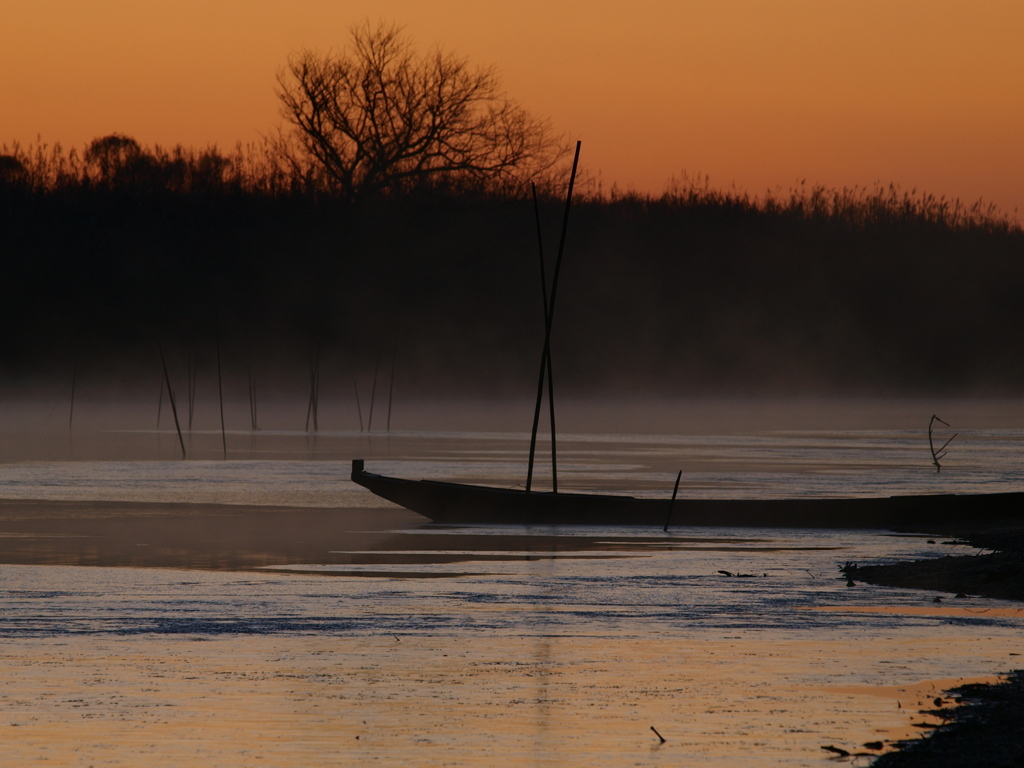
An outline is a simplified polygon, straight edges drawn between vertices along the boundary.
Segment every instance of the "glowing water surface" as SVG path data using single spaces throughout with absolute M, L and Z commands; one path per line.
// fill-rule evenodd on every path
M 244 572 L 0 564 L 0 674 L 0 764 L 131 765 L 608 765 L 809 766 L 828 760 L 823 744 L 857 751 L 862 743 L 920 733 L 933 697 L 960 679 L 989 677 L 1019 665 L 1024 613 L 1017 604 L 905 590 L 846 584 L 837 566 L 974 552 L 933 538 L 867 531 L 674 528 L 669 532 L 620 528 L 404 527 L 383 532 L 372 548 L 353 547 L 344 536 L 324 540 L 320 557 Z M 985 430 L 963 435 L 957 463 L 940 476 L 921 454 L 921 435 L 900 431 L 828 431 L 702 437 L 567 435 L 560 476 L 563 487 L 611 489 L 650 495 L 670 493 L 675 467 L 685 468 L 682 492 L 692 495 L 886 494 L 919 490 L 1021 489 L 1014 431 Z M 321 434 L 318 454 L 293 460 L 46 462 L 0 465 L 5 498 L 294 504 L 354 510 L 385 505 L 346 481 L 347 457 L 364 456 L 372 472 L 514 485 L 521 482 L 523 435 L 397 434 L 371 444 L 363 434 Z M 296 435 L 256 437 L 279 450 Z

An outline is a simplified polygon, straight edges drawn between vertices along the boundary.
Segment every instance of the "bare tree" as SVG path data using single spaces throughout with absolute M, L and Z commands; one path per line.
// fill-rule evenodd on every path
M 350 46 L 340 53 L 323 54 L 305 50 L 291 55 L 287 69 L 277 76 L 284 118 L 295 129 L 292 134 L 303 154 L 314 163 L 328 183 L 350 199 L 405 190 L 428 183 L 452 182 L 517 183 L 546 170 L 565 152 L 546 121 L 536 118 L 504 95 L 494 68 L 472 66 L 464 59 L 437 48 L 420 57 L 399 26 L 363 23 L 352 28 Z

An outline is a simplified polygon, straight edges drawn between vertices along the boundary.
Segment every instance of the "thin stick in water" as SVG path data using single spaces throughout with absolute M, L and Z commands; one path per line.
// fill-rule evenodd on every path
M 355 396 L 360 427 L 360 432 L 364 431 L 363 420 L 361 411 L 361 407 L 357 383 L 353 378 L 353 385 Z
M 311 357 L 310 364 L 310 391 L 305 428 L 308 433 L 310 427 L 310 423 L 312 419 L 313 431 L 318 431 L 318 400 L 319 378 L 319 350 L 315 349 Z
M 193 423 L 196 400 L 198 373 L 198 355 L 193 362 L 191 369 L 189 387 L 190 391 L 189 404 L 189 430 L 191 431 Z
M 372 419 L 374 407 L 376 386 L 377 385 L 380 357 L 379 352 L 375 364 L 373 382 L 371 390 L 371 398 L 369 410 L 368 423 L 367 431 L 372 431 Z
M 681 478 L 682 470 L 680 470 L 677 476 L 669 508 L 663 530 L 667 533 L 672 516 L 672 514 L 678 491 Z
M 222 372 L 221 355 L 219 337 L 219 326 L 215 333 L 217 368 L 219 407 L 222 438 L 223 457 L 227 459 L 226 432 L 224 409 Z
M 546 364 L 550 357 L 550 345 L 558 283 L 568 225 L 572 196 L 580 152 L 581 142 L 577 141 L 567 194 L 561 234 L 554 271 L 545 324 L 545 338 L 532 431 L 526 488 L 526 492 L 531 492 L 536 447 L 536 443 L 545 378 Z
M 556 494 L 558 490 L 557 477 L 557 450 L 555 412 L 553 381 L 553 368 L 549 346 L 546 355 L 542 362 L 542 369 L 546 367 L 548 387 L 549 417 L 551 441 L 552 479 L 552 491 Z M 539 205 L 535 186 L 531 181 L 531 188 L 533 200 L 538 241 L 539 262 L 545 327 L 547 326 L 549 312 L 546 270 Z
M 160 356 L 170 404 L 183 459 L 186 459 L 186 451 L 176 410 L 176 405 L 162 348 L 158 341 L 158 348 Z
M 75 400 L 76 380 L 77 364 L 77 360 L 73 360 L 70 401 L 69 420 L 69 433 L 71 433 L 73 425 L 74 406 Z
M 937 416 L 933 414 L 929 423 L 928 430 L 928 435 L 929 445 L 933 460 L 933 464 L 937 467 L 937 472 L 941 472 L 941 467 L 940 460 L 945 457 L 947 448 L 952 441 L 959 434 L 956 433 L 946 441 L 937 451 L 934 444 L 933 431 L 933 426 L 936 421 L 948 427 L 951 425 Z
M 388 401 L 387 422 L 387 426 L 386 431 L 390 433 L 392 407 L 393 401 L 394 382 L 397 351 L 397 336 L 393 345 L 392 361 Z
M 163 377 L 161 377 L 160 382 L 160 390 L 158 402 L 158 407 L 157 422 L 156 426 L 159 431 L 161 422 L 162 410 L 162 405 L 164 393 L 164 389 L 165 385 Z
M 250 364 L 247 364 L 247 371 L 250 411 L 251 427 L 252 431 L 258 431 L 258 419 L 256 389 L 256 381 Z
M 319 392 L 321 363 L 319 348 L 316 354 L 314 384 L 313 421 L 314 431 L 318 431 Z
M 188 418 L 188 430 L 191 434 L 193 424 L 194 402 L 194 392 L 193 381 L 194 375 L 192 361 L 192 356 L 187 356 L 187 396 Z

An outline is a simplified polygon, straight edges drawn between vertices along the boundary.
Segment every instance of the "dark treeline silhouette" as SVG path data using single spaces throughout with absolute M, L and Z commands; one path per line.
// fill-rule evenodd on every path
M 170 357 L 211 353 L 219 334 L 227 361 L 307 381 L 311 349 L 340 370 L 368 371 L 397 344 L 399 376 L 405 387 L 436 393 L 494 390 L 528 396 L 544 337 L 533 202 L 519 191 L 476 180 L 444 180 L 358 202 L 280 161 L 269 145 L 221 151 L 148 148 L 116 134 L 93 141 L 82 153 L 38 145 L 0 149 L 0 253 L 5 277 L 0 293 L 0 363 L 3 377 L 67 376 L 73 359 L 80 374 L 116 378 L 154 371 L 158 341 Z M 798 189 L 760 198 L 712 189 L 705 181 L 682 179 L 660 197 L 585 189 L 573 207 L 553 335 L 555 379 L 572 391 L 637 393 L 1024 392 L 1024 301 L 1024 231 L 994 210 L 889 188 L 862 190 Z M 555 247 L 561 216 L 561 190 L 548 187 L 540 200 L 547 244 Z
M 342 51 L 326 53 L 303 50 L 290 55 L 287 69 L 278 74 L 278 92 L 284 120 L 290 129 L 280 133 L 272 144 L 287 166 L 349 201 L 405 193 L 444 182 L 504 189 L 525 188 L 526 182 L 547 179 L 566 151 L 566 141 L 552 132 L 549 121 L 535 116 L 505 94 L 495 68 L 472 65 L 468 60 L 437 46 L 421 54 L 400 25 L 364 21 L 351 28 L 349 43 Z

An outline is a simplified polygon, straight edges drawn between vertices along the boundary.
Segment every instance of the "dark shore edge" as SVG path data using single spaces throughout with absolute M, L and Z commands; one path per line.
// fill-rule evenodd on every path
M 897 750 L 878 757 L 872 764 L 877 768 L 908 768 L 916 766 L 939 768 L 966 766 L 1024 766 L 1024 669 L 1007 670 L 1007 679 L 1001 683 L 963 686 L 947 692 L 956 705 L 930 711 L 947 722 L 924 738 L 901 742 Z M 979 597 L 1024 601 L 1024 526 L 1010 525 L 926 531 L 954 543 L 968 544 L 983 550 L 976 555 L 950 556 L 904 563 L 860 567 L 852 563 L 842 569 L 849 581 L 950 593 L 948 597 L 956 601 Z M 935 600 L 948 599 L 940 594 Z

